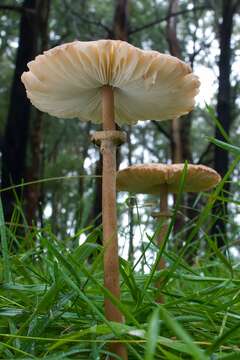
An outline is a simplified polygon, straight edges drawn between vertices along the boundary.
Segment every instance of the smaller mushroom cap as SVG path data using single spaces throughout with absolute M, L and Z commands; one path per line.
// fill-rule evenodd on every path
M 176 193 L 179 191 L 180 181 L 184 168 L 184 164 L 176 164 L 168 165 L 154 163 L 156 164 L 148 164 L 134 165 L 117 172 L 117 191 L 126 191 L 135 193 L 150 194 L 159 194 L 167 189 L 171 193 Z M 188 165 L 183 191 L 188 192 L 199 192 L 208 190 L 217 185 L 221 179 L 220 175 L 215 170 L 203 165 Z

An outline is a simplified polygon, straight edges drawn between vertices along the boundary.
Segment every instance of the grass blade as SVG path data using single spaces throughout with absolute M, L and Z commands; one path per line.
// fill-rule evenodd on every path
M 6 231 L 6 227 L 4 219 L 3 209 L 2 205 L 1 196 L 0 198 L 0 229 L 1 245 L 2 249 L 3 265 L 3 276 L 4 282 L 8 283 L 12 280 L 10 263 L 9 256 L 7 238 Z
M 156 308 L 153 313 L 150 319 L 149 324 L 147 335 L 147 341 L 145 349 L 145 353 L 144 360 L 154 360 L 154 357 L 155 351 L 157 347 L 159 330 L 160 326 L 159 317 L 159 310 L 160 309 Z
M 171 316 L 169 314 L 163 307 L 160 307 L 160 312 L 161 316 L 164 320 L 165 323 L 168 327 L 170 329 L 174 332 L 177 337 L 184 341 L 184 342 L 188 347 L 191 352 L 192 355 L 195 360 L 208 360 L 203 351 L 196 345 L 191 337 L 175 319 Z

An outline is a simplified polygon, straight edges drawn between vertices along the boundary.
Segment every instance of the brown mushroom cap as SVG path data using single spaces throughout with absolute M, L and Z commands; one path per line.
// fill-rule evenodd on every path
M 37 108 L 54 116 L 62 118 L 72 118 L 76 117 L 82 120 L 89 120 L 96 123 L 101 123 L 101 89 L 105 84 L 114 87 L 115 109 L 115 121 L 120 124 L 125 123 L 135 123 L 139 120 L 164 120 L 176 118 L 191 111 L 194 106 L 194 97 L 198 92 L 199 80 L 191 71 L 189 66 L 177 58 L 154 51 L 145 51 L 137 48 L 125 42 L 117 40 L 101 40 L 97 41 L 83 42 L 77 41 L 58 46 L 36 57 L 34 61 L 28 63 L 29 71 L 23 73 L 22 80 L 26 88 L 28 98 Z
M 145 164 L 141 165 L 134 165 L 117 172 L 117 191 L 126 191 L 135 193 L 152 194 L 160 194 L 161 191 L 167 191 L 171 193 L 176 193 L 179 191 L 180 181 L 184 168 L 184 164 L 174 164 L 170 165 L 158 164 Z M 219 174 L 214 170 L 203 165 L 188 165 L 183 192 L 196 192 L 205 191 L 217 185 L 221 178 Z

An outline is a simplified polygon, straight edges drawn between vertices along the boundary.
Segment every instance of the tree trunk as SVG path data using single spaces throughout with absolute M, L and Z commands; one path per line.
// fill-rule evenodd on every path
M 115 5 L 113 21 L 112 30 L 112 38 L 116 40 L 128 41 L 128 0 L 115 0 Z M 116 156 L 117 158 L 117 168 L 118 170 L 121 160 L 121 155 L 120 148 L 117 148 Z M 119 129 L 118 125 L 117 124 L 117 129 Z
M 37 50 L 37 33 L 36 10 L 37 0 L 25 0 L 22 5 L 23 9 L 21 17 L 20 25 L 19 44 L 16 59 L 16 65 L 11 90 L 9 110 L 5 130 L 2 157 L 2 189 L 13 185 L 20 184 L 24 180 L 26 163 L 26 152 L 29 133 L 29 127 L 31 111 L 31 106 L 29 101 L 26 96 L 25 88 L 21 82 L 21 75 L 26 69 L 27 63 L 35 57 Z M 21 195 L 21 189 L 16 187 L 15 191 L 7 191 L 2 193 L 3 208 L 6 221 L 10 221 L 14 207 L 15 201 L 15 193 L 19 198 Z M 27 8 L 32 11 L 26 11 Z
M 172 156 L 172 163 L 181 163 L 185 160 L 191 161 L 192 159 L 190 137 L 191 123 L 191 119 L 190 115 L 189 115 L 182 119 L 173 119 L 171 124 L 172 140 L 171 146 Z M 181 59 L 182 58 L 181 49 L 179 41 L 177 37 L 177 16 L 168 18 L 167 25 L 166 34 L 169 47 L 170 54 Z M 170 0 L 168 15 L 170 15 L 179 11 L 178 6 L 178 0 Z
M 191 153 L 190 132 L 191 126 L 191 120 L 190 115 L 182 119 L 173 119 L 171 123 L 171 145 L 172 163 L 182 163 L 186 160 L 191 161 L 192 158 Z M 182 55 L 179 41 L 177 37 L 177 17 L 172 17 L 170 16 L 167 21 L 167 30 L 166 28 L 167 42 L 168 40 L 170 54 L 181 59 Z M 171 0 L 169 4 L 168 16 L 179 11 L 178 6 L 178 0 Z M 175 223 L 174 229 L 177 233 L 183 226 L 183 221 L 182 216 L 178 216 Z M 174 203 L 176 203 L 176 196 L 174 196 Z
M 115 7 L 113 25 L 113 38 L 119 40 L 127 41 L 128 39 L 128 0 L 115 0 Z
M 171 147 L 172 155 L 172 163 L 179 163 L 183 162 L 183 153 L 181 137 L 181 122 L 177 119 L 173 119 L 171 123 L 172 143 L 171 141 L 172 149 Z M 177 38 L 177 17 L 169 17 L 167 24 L 166 34 L 169 47 L 170 54 L 179 58 L 181 58 L 181 51 L 179 42 Z M 168 14 L 170 15 L 178 11 L 178 0 L 171 0 L 169 5 L 169 9 Z
M 128 204 L 129 208 L 128 207 L 129 229 L 129 243 L 128 256 L 128 260 L 131 262 L 129 263 L 134 263 L 134 247 L 133 243 L 134 229 L 134 207 L 135 203 L 134 198 L 130 197 Z M 131 166 L 132 164 L 132 154 L 131 135 L 131 129 L 129 125 L 128 130 L 127 136 L 128 150 L 128 166 Z
M 231 39 L 233 28 L 233 18 L 239 4 L 236 0 L 222 0 L 222 20 L 219 26 L 220 57 L 219 58 L 219 83 L 217 99 L 217 116 L 225 132 L 229 135 L 232 120 L 231 107 L 231 86 L 230 82 L 231 66 Z M 217 217 L 217 219 L 212 228 L 212 234 L 217 236 L 218 245 L 221 246 L 225 243 L 226 231 L 227 202 L 223 202 L 217 201 L 213 210 L 213 214 Z M 222 176 L 224 176 L 228 170 L 229 166 L 229 159 L 228 152 L 218 147 L 214 147 L 214 169 Z M 225 140 L 221 132 L 218 127 L 215 128 L 215 136 L 217 140 Z M 227 198 L 229 189 L 229 183 L 225 183 L 224 188 L 225 194 L 225 198 Z
M 96 163 L 95 172 L 95 174 L 97 177 L 95 181 L 94 194 L 93 205 L 92 210 L 89 221 L 94 221 L 94 227 L 99 227 L 102 223 L 102 178 L 100 177 L 102 174 L 102 156 L 100 152 L 99 158 Z M 97 243 L 101 244 L 103 242 L 102 241 L 99 237 Z
M 42 137 L 43 115 L 42 111 L 36 110 L 33 117 L 30 138 L 30 147 L 31 163 L 27 171 L 27 181 L 37 181 L 40 177 L 42 157 Z M 38 31 L 39 45 L 38 52 L 41 53 L 48 48 L 48 22 L 50 6 L 50 0 L 43 0 L 41 1 L 37 0 L 37 16 L 36 21 L 38 25 Z M 29 224 L 32 224 L 36 219 L 37 211 L 39 207 L 40 193 L 41 186 L 37 183 L 34 183 L 26 188 L 25 198 L 26 202 L 26 217 Z
M 86 225 L 83 218 L 83 212 L 84 198 L 85 180 L 83 176 L 85 175 L 84 162 L 88 154 L 88 150 L 89 144 L 86 140 L 82 146 L 79 155 L 81 163 L 80 162 L 79 172 L 80 178 L 79 176 L 78 185 L 78 195 L 79 203 L 76 209 L 76 217 L 75 215 L 76 220 L 75 229 L 75 234 L 79 229 L 79 227 L 82 228 Z M 84 131 L 86 138 L 88 138 L 90 132 L 91 124 L 92 123 L 88 122 L 85 127 Z

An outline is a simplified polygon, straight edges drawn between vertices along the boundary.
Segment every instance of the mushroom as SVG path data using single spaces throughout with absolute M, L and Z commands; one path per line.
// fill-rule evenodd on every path
M 38 56 L 28 64 L 29 71 L 23 73 L 22 80 L 27 90 L 27 95 L 32 103 L 40 110 L 60 118 L 75 118 L 102 124 L 104 130 L 93 134 L 93 141 L 100 145 L 103 156 L 103 241 L 105 249 L 104 254 L 104 285 L 115 297 L 120 298 L 116 205 L 116 147 L 126 140 L 124 134 L 116 130 L 116 125 L 131 124 L 135 123 L 139 120 L 164 120 L 176 118 L 191 111 L 194 105 L 194 98 L 198 91 L 199 81 L 197 77 L 193 75 L 189 66 L 177 58 L 154 51 L 144 51 L 122 41 L 116 40 L 101 40 L 86 42 L 77 41 L 58 46 Z M 117 308 L 109 299 L 105 299 L 105 312 L 108 320 L 122 322 L 122 315 Z M 126 358 L 120 351 L 119 355 Z
M 162 220 L 162 225 L 157 242 L 157 246 L 161 245 L 166 235 L 168 227 L 167 220 L 170 216 L 168 209 L 168 193 L 178 193 L 181 178 L 183 174 L 185 164 L 162 164 L 154 163 L 152 164 L 147 164 L 133 165 L 121 170 L 117 174 L 117 191 L 126 191 L 134 193 L 151 194 L 160 196 L 160 212 L 153 213 L 153 216 Z M 183 190 L 185 192 L 199 192 L 208 190 L 217 185 L 221 179 L 220 175 L 213 169 L 203 165 L 193 165 L 188 165 Z M 159 270 L 165 267 L 164 259 L 161 259 L 158 265 Z M 158 301 L 163 303 L 163 298 L 159 297 Z M 160 287 L 160 282 L 158 282 L 156 287 Z

